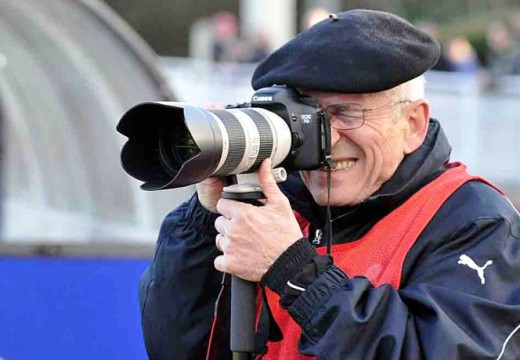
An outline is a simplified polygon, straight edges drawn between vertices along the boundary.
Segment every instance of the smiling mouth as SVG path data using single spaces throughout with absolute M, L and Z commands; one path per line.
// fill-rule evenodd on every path
M 348 160 L 338 161 L 333 161 L 332 164 L 332 171 L 345 170 L 349 169 L 353 167 L 357 161 L 357 159 L 346 159 Z M 327 168 L 326 167 L 322 167 L 321 170 L 327 170 Z

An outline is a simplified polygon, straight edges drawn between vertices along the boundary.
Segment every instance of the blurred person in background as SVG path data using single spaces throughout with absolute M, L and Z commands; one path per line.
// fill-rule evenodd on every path
M 488 50 L 487 57 L 488 67 L 491 75 L 495 77 L 505 75 L 516 75 L 520 74 L 520 49 L 507 25 L 500 23 L 494 23 L 489 26 L 487 34 Z
M 213 46 L 213 61 L 218 62 L 234 62 L 238 58 L 240 50 L 239 29 L 239 19 L 233 14 L 226 11 L 222 11 L 213 15 L 212 20 L 214 33 Z
M 517 45 L 520 45 L 520 12 L 513 12 L 510 16 L 508 22 L 510 26 L 512 33 L 514 39 Z
M 328 115 L 331 127 L 332 167 L 292 173 L 279 187 L 274 180 L 269 159 L 262 164 L 258 178 L 267 202 L 261 208 L 220 198 L 224 180 L 212 177 L 198 184 L 195 196 L 168 215 L 161 228 L 155 258 L 143 276 L 140 291 L 143 333 L 150 359 L 230 359 L 228 287 L 217 306 L 223 271 L 257 283 L 268 299 L 259 306 L 257 344 L 264 359 L 484 359 L 515 359 L 520 357 L 520 277 L 520 217 L 506 197 L 486 180 L 468 174 L 464 165 L 450 161 L 450 146 L 439 121 L 430 118 L 430 105 L 424 98 L 424 73 L 437 63 L 441 47 L 427 34 L 395 15 L 378 11 L 354 10 L 331 16 L 302 33 L 269 56 L 257 67 L 251 83 L 257 89 L 283 83 L 315 98 Z M 332 251 L 327 255 L 327 205 L 332 206 Z
M 258 29 L 248 36 L 243 39 L 240 35 L 239 19 L 233 14 L 226 11 L 215 13 L 212 18 L 213 27 L 213 61 L 218 63 L 222 62 L 239 63 L 255 63 L 264 59 L 270 53 L 270 40 L 266 30 Z
M 444 55 L 446 70 L 449 71 L 458 72 L 468 74 L 474 74 L 478 72 L 480 68 L 480 62 L 474 49 L 466 38 L 460 36 L 458 37 L 450 38 L 446 43 L 444 50 Z
M 239 61 L 243 62 L 252 63 L 258 63 L 269 55 L 271 47 L 270 40 L 269 36 L 265 30 L 260 29 L 257 30 L 250 36 L 245 40 L 243 45 L 244 52 L 239 60 Z
M 429 35 L 435 40 L 439 42 L 441 46 L 441 53 L 438 60 L 431 70 L 444 71 L 450 71 L 449 66 L 447 62 L 444 47 L 440 39 L 439 31 L 438 27 L 435 23 L 428 21 L 419 21 L 416 25 L 419 29 L 425 32 Z

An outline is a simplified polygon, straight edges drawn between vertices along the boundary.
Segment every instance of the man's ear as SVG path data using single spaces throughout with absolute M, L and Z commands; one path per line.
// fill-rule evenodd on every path
M 406 114 L 408 123 L 408 130 L 405 137 L 405 154 L 410 154 L 421 146 L 426 136 L 429 124 L 430 114 L 430 104 L 425 100 L 419 100 L 412 102 L 406 110 Z

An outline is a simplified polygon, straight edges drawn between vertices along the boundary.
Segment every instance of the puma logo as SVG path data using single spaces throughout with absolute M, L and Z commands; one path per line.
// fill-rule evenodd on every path
M 312 241 L 313 244 L 316 245 L 320 245 L 322 236 L 322 231 L 319 229 L 317 229 L 315 233 L 315 237 Z
M 493 263 L 493 261 L 491 260 L 486 261 L 486 263 L 481 267 L 476 264 L 473 259 L 466 255 L 467 254 L 463 254 L 459 256 L 458 264 L 465 265 L 472 269 L 476 271 L 481 281 L 481 284 L 485 284 L 485 280 L 484 273 L 485 268 Z

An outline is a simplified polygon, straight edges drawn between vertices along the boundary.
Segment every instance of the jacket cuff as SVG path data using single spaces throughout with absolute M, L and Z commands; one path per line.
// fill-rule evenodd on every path
M 186 218 L 190 223 L 193 226 L 199 231 L 203 232 L 210 235 L 218 235 L 214 225 L 215 221 L 220 215 L 212 212 L 203 207 L 198 198 L 197 192 L 195 193 L 190 200 L 189 209 L 186 213 Z
M 301 271 L 303 267 L 311 261 L 316 254 L 314 247 L 309 243 L 308 239 L 304 237 L 294 243 L 276 260 L 263 277 L 260 284 L 267 286 L 281 296 L 288 280 L 292 279 L 295 275 Z
M 320 307 L 329 299 L 331 295 L 339 291 L 350 288 L 349 287 L 350 282 L 344 272 L 335 266 L 330 266 L 327 270 L 323 271 L 309 287 L 295 299 L 293 303 L 287 309 L 290 314 L 297 323 L 304 328 L 308 322 L 308 320 L 316 310 Z
M 329 255 L 315 255 L 310 263 L 306 264 L 299 273 L 286 284 L 283 293 L 283 295 L 280 300 L 280 305 L 285 309 L 291 306 L 294 301 L 316 280 L 321 273 L 329 268 L 333 263 L 333 258 Z

